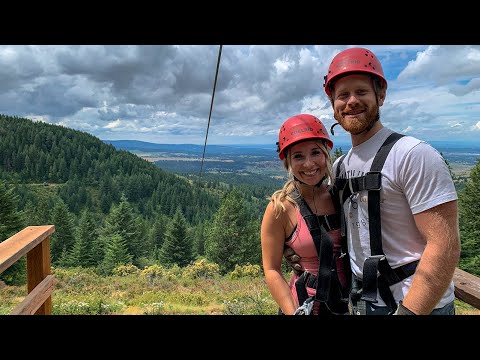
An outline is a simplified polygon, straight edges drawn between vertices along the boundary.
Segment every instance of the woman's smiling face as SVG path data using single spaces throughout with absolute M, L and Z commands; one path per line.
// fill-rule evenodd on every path
M 299 180 L 309 185 L 315 185 L 320 182 L 325 175 L 326 169 L 326 157 L 315 140 L 308 140 L 292 145 L 288 152 L 290 157 L 291 170 L 294 176 Z

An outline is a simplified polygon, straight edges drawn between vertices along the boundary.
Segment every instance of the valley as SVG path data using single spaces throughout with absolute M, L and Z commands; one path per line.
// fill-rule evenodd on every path
M 283 165 L 278 159 L 274 146 L 266 145 L 207 145 L 203 162 L 203 171 L 209 173 L 229 173 L 233 172 L 242 173 L 262 174 L 275 178 L 284 176 Z M 203 146 L 188 144 L 159 144 L 136 141 L 124 140 L 120 141 L 105 141 L 120 149 L 130 151 L 138 156 L 156 164 L 163 169 L 179 173 L 198 173 L 202 165 Z M 449 164 L 454 175 L 468 177 L 471 169 L 480 157 L 480 145 L 442 142 L 431 143 L 445 158 Z M 348 144 L 338 144 L 344 153 L 350 148 Z

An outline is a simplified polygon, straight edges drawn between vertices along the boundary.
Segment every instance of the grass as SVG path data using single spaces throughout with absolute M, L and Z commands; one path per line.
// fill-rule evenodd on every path
M 249 276 L 232 279 L 228 276 L 216 276 L 209 278 L 190 278 L 183 276 L 171 276 L 145 277 L 140 274 L 114 275 L 106 277 L 100 276 L 88 269 L 53 269 L 58 282 L 52 295 L 53 315 L 180 315 L 277 315 L 278 307 L 268 292 L 263 276 Z M 0 290 L 0 315 L 9 314 L 23 299 L 27 294 L 26 286 L 12 286 L 4 285 Z M 457 315 L 480 315 L 480 311 L 456 298 L 455 302 Z
M 207 278 L 200 278 L 196 279 L 180 277 L 176 278 L 168 277 L 147 278 L 138 274 L 131 274 L 124 276 L 116 275 L 105 277 L 96 275 L 93 271 L 86 269 L 57 269 L 53 270 L 58 282 L 52 295 L 53 315 L 130 315 L 159 315 L 163 314 L 194 315 L 219 315 L 226 314 L 243 315 L 256 314 L 260 315 L 276 314 L 278 308 L 270 295 L 262 277 L 232 279 L 227 276 L 217 276 L 213 279 Z M 0 289 L 0 315 L 9 314 L 23 299 L 27 294 L 26 286 L 6 286 Z
M 476 309 L 476 308 L 458 299 L 455 299 L 455 306 L 456 314 L 459 315 L 480 315 L 480 309 Z

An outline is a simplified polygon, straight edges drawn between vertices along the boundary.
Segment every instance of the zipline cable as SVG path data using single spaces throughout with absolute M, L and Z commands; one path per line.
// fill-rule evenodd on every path
M 209 129 L 212 111 L 215 93 L 216 86 L 218 75 L 219 68 L 222 50 L 223 45 L 220 45 L 217 62 L 216 71 L 213 89 L 211 102 L 209 115 L 206 134 L 205 139 L 201 164 L 201 167 L 199 176 L 201 179 L 203 167 L 205 154 L 208 135 L 208 131 Z

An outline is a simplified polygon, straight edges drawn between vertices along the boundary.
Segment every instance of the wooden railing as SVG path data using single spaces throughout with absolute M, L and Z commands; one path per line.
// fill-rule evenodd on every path
M 52 312 L 52 304 L 51 297 L 56 281 L 50 270 L 50 236 L 55 230 L 54 225 L 47 225 L 43 226 L 30 226 L 21 231 L 8 239 L 0 243 L 0 274 L 23 256 L 27 254 L 27 288 L 28 294 L 21 303 L 12 310 L 11 314 L 21 315 L 34 314 L 50 315 Z M 456 267 L 454 275 L 455 293 L 456 297 L 466 303 L 480 310 L 480 278 Z
M 29 226 L 6 240 L 0 243 L 0 273 L 6 270 L 23 256 L 27 255 L 27 296 L 11 312 L 12 315 L 51 315 L 52 311 L 52 302 L 51 297 L 56 281 L 53 275 L 51 275 L 50 262 L 50 236 L 55 230 L 54 225 L 47 225 L 43 226 Z
M 454 275 L 455 295 L 457 298 L 468 304 L 469 304 L 477 309 L 480 309 L 480 278 L 476 276 L 462 270 L 458 268 L 456 268 Z

